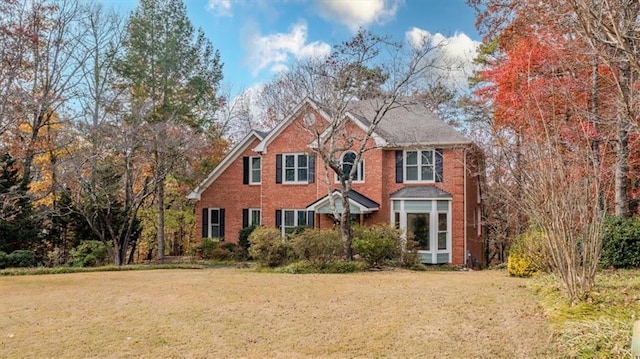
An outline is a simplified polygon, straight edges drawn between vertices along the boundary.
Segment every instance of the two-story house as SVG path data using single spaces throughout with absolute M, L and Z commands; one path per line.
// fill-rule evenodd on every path
M 481 153 L 474 144 L 421 105 L 411 105 L 390 110 L 377 126 L 359 163 L 353 163 L 355 152 L 348 150 L 341 154 L 343 166 L 357 166 L 349 198 L 352 217 L 364 225 L 383 224 L 395 225 L 417 241 L 423 262 L 432 264 L 447 263 L 458 265 L 482 261 L 480 174 Z M 328 124 L 328 116 L 317 103 L 308 99 L 298 105 L 288 117 L 268 133 L 253 131 L 237 144 L 201 184 L 189 194 L 189 198 L 196 200 L 197 228 L 202 237 L 220 237 L 227 241 L 236 242 L 241 229 L 252 224 L 257 224 L 279 228 L 285 233 L 300 225 L 326 229 L 333 227 L 329 196 L 339 196 L 335 190 L 330 194 L 328 188 L 338 188 L 337 177 L 332 173 L 327 175 L 321 162 L 313 151 L 314 138 L 308 130 L 309 119 Z M 353 135 L 364 134 L 374 113 L 362 102 L 346 113 Z M 334 204 L 341 210 L 341 200 L 335 200 Z

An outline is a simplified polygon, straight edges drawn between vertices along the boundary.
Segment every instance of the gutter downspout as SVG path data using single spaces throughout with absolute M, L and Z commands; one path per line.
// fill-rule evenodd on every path
M 464 239 L 463 244 L 464 267 L 468 269 L 468 263 L 467 236 L 467 220 L 468 222 L 467 213 L 467 147 L 464 147 L 463 152 L 463 172 L 464 170 L 463 177 L 463 204 L 464 218 L 463 233 Z

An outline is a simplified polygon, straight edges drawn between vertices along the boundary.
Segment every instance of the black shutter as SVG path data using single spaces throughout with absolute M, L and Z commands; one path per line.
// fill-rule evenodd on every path
M 209 225 L 209 217 L 208 219 L 209 209 L 207 208 L 202 208 L 202 238 L 206 238 L 209 237 L 208 229 Z
M 308 183 L 314 183 L 315 181 L 315 154 L 312 154 L 308 156 Z
M 219 218 L 220 224 L 220 236 L 224 241 L 225 233 L 225 209 L 223 208 L 222 207 L 219 211 L 220 220 Z
M 250 158 L 245 156 L 244 158 L 243 156 L 243 184 L 249 184 L 250 164 Z
M 282 218 L 282 211 L 280 210 L 275 210 L 275 225 L 277 229 L 281 228 Z
M 442 149 L 436 149 L 435 152 L 435 181 L 438 182 L 443 182 L 443 153 Z
M 312 228 L 314 227 L 315 213 L 314 211 L 307 211 L 307 225 Z
M 282 183 L 282 156 L 283 155 L 280 154 L 276 155 L 276 183 Z
M 401 150 L 397 150 L 395 151 L 396 165 L 396 183 L 402 183 L 403 181 L 403 151 Z
M 242 228 L 245 228 L 249 226 L 249 209 L 242 209 Z

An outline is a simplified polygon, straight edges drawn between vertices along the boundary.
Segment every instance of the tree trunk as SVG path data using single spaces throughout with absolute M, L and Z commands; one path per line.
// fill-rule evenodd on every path
M 347 192 L 343 192 L 341 198 L 342 196 L 342 203 L 343 207 L 340 224 L 341 233 L 342 241 L 343 239 L 345 258 L 348 260 L 353 260 L 352 241 L 351 215 L 350 210 L 349 202 Z
M 161 261 L 164 257 L 165 238 L 164 233 L 164 201 L 165 189 L 164 178 L 161 178 L 158 183 L 156 192 L 157 196 L 157 210 L 158 214 L 157 237 L 158 248 L 157 259 Z
M 620 66 L 620 86 L 621 94 L 618 102 L 617 121 L 616 120 L 617 132 L 616 161 L 615 180 L 615 215 L 621 217 L 629 217 L 629 212 L 628 179 L 629 171 L 628 157 L 629 155 L 628 141 L 629 137 L 629 119 L 626 107 L 630 82 L 630 68 L 628 62 L 623 62 Z

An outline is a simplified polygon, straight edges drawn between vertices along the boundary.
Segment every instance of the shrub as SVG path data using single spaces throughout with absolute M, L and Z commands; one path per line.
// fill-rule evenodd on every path
M 32 267 L 36 266 L 36 257 L 34 252 L 27 250 L 16 250 L 7 256 L 7 266 L 10 267 L 22 268 L 23 267 Z
M 319 266 L 318 264 L 305 260 L 301 260 L 277 269 L 276 271 L 280 273 L 300 274 L 321 273 L 350 273 L 363 271 L 367 269 L 368 267 L 366 263 L 359 261 L 335 260 L 326 262 Z
M 70 251 L 71 265 L 78 267 L 93 267 L 105 265 L 109 262 L 109 256 L 105 244 L 100 241 L 91 240 L 87 241 L 84 241 L 75 248 Z
M 601 259 L 600 264 L 606 267 L 612 266 L 618 268 L 635 268 L 640 267 L 640 220 L 636 218 L 621 218 L 612 216 L 606 218 L 604 228 Z
M 47 252 L 46 257 L 45 265 L 49 267 L 53 267 L 60 266 L 64 264 L 65 264 L 65 259 L 62 250 L 58 247 L 57 247 L 52 250 Z
M 315 229 L 308 228 L 299 233 L 291 236 L 291 243 L 297 258 L 310 261 L 314 265 L 318 266 L 340 257 L 343 251 L 343 244 L 338 230 L 328 230 L 322 231 Z
M 538 271 L 547 269 L 543 240 L 544 239 L 542 231 L 536 228 L 531 228 L 517 237 L 511 244 L 509 251 L 509 256 L 507 262 L 507 271 L 511 276 L 520 277 L 529 277 Z
M 220 242 L 220 238 L 203 238 L 198 252 L 200 253 L 201 258 L 206 259 L 214 259 L 214 255 L 218 247 Z
M 368 228 L 359 226 L 355 226 L 353 231 L 354 235 L 352 246 L 353 250 L 372 267 L 382 265 L 385 260 L 390 260 L 399 259 L 401 252 L 401 234 L 399 230 L 389 226 L 375 226 Z
M 239 233 L 239 238 L 238 243 L 240 247 L 246 251 L 248 251 L 250 244 L 249 238 L 250 234 L 258 227 L 255 225 L 251 225 L 240 230 Z
M 3 269 L 7 267 L 8 265 L 8 256 L 5 252 L 1 251 L 0 252 L 0 269 Z
M 274 228 L 258 227 L 253 231 L 249 237 L 250 244 L 249 251 L 250 256 L 254 258 L 261 266 L 272 267 L 280 266 L 288 262 L 292 255 L 292 251 L 291 244 L 287 241 L 283 241 L 280 230 Z

